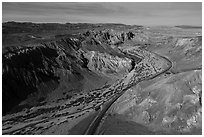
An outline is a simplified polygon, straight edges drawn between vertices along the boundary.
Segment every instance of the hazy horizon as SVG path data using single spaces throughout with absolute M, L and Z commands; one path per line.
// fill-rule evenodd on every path
M 141 2 L 129 3 L 131 2 L 124 3 L 120 2 L 114 3 L 104 3 L 80 2 L 81 3 L 67 2 L 64 3 L 60 2 L 42 2 L 2 2 L 2 22 L 14 21 L 19 22 L 47 23 L 90 23 L 94 24 L 101 23 L 112 23 L 132 25 L 155 26 L 168 26 L 183 25 L 198 26 L 202 26 L 202 2 L 187 2 L 183 3 L 173 2 L 164 3 L 160 2 Z

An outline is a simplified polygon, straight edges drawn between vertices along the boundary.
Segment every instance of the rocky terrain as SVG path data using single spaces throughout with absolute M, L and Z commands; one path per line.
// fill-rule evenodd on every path
M 202 37 L 200 28 L 172 27 L 155 27 L 133 26 L 121 24 L 73 24 L 69 23 L 65 24 L 43 24 L 25 23 L 7 22 L 2 25 L 3 29 L 2 82 L 2 133 L 5 134 L 114 134 L 202 134 L 202 76 L 201 72 L 202 64 Z

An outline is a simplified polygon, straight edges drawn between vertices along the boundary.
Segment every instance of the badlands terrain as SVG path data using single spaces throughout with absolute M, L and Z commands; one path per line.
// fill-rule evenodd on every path
M 2 114 L 2 134 L 43 134 L 47 135 L 52 134 L 97 134 L 118 135 L 132 134 L 136 135 L 153 134 L 202 134 L 202 76 L 201 72 L 202 66 L 202 36 L 201 27 L 189 26 L 160 26 L 150 27 L 133 25 L 115 24 L 92 24 L 80 23 L 74 24 L 68 23 L 64 24 L 50 23 L 38 24 L 27 22 L 23 23 L 15 22 L 7 22 L 2 24 L 2 53 Z

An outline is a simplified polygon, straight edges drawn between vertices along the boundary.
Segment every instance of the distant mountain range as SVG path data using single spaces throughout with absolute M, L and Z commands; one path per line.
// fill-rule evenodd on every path
M 180 25 L 178 26 L 174 26 L 176 27 L 186 29 L 202 29 L 202 26 L 198 26 L 184 25 Z

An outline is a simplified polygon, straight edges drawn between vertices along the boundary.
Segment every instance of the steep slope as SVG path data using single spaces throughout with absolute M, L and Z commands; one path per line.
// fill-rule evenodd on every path
M 132 61 L 128 58 L 120 58 L 116 56 L 115 57 L 110 55 L 106 53 L 102 53 L 94 51 L 90 51 L 92 52 L 88 52 L 85 54 L 84 55 L 89 61 L 88 65 L 87 66 L 90 70 L 103 73 L 106 74 L 115 74 L 120 75 L 126 72 L 127 73 L 131 68 L 132 67 L 131 64 Z
M 50 102 L 42 105 L 29 108 L 25 109 L 20 112 L 13 114 L 8 115 L 3 118 L 4 134 L 33 134 L 35 131 L 35 134 L 44 133 L 50 134 L 51 131 L 56 133 L 59 126 L 65 126 L 68 128 L 62 128 L 60 134 L 70 133 L 66 130 L 69 130 L 84 118 L 91 114 L 94 114 L 94 112 L 99 110 L 100 106 L 103 106 L 111 101 L 120 94 L 121 94 L 133 85 L 137 84 L 140 80 L 148 79 L 148 77 L 155 77 L 158 73 L 163 71 L 168 68 L 169 68 L 169 64 L 162 58 L 158 57 L 158 55 L 150 53 L 136 48 L 136 50 L 130 49 L 135 52 L 131 53 L 129 52 L 125 53 L 130 56 L 136 55 L 135 59 L 136 58 L 140 58 L 140 62 L 134 65 L 134 68 L 130 70 L 131 72 L 127 74 L 122 77 L 118 77 L 113 84 L 103 84 L 104 86 L 100 88 L 92 90 L 89 90 L 89 92 L 82 92 L 74 93 L 74 96 L 71 97 L 67 96 L 62 98 L 55 103 Z M 87 70 L 93 70 L 99 73 L 104 72 L 99 70 L 97 67 L 90 68 L 96 63 L 100 65 L 103 70 L 111 70 L 117 68 L 118 72 L 125 70 L 127 71 L 131 63 L 131 59 L 120 58 L 115 56 L 111 56 L 103 53 L 97 53 L 96 56 L 94 50 L 91 55 L 94 55 L 97 60 L 93 62 L 93 57 L 87 57 L 88 61 Z M 57 94 L 51 94 L 54 92 L 62 90 L 62 88 L 58 88 L 50 94 L 48 95 L 57 96 Z M 44 122 L 44 128 L 39 128 L 41 122 Z M 84 52 L 84 57 L 86 57 L 87 52 L 81 51 L 82 53 Z M 61 83 L 61 79 L 65 79 L 62 77 L 60 77 L 60 85 Z M 142 54 L 144 57 L 137 56 Z M 104 59 L 106 61 L 104 65 L 103 63 Z M 62 72 L 65 71 L 61 68 Z M 84 77 L 84 73 L 79 73 L 83 74 Z M 6 121 L 10 121 L 9 123 Z M 96 86 L 100 87 L 99 85 Z M 80 66 L 77 67 L 80 68 Z M 108 73 L 105 74 L 108 75 Z M 88 84 L 85 85 L 88 86 Z
M 143 34 L 140 28 L 138 31 L 137 29 L 133 29 L 122 31 L 115 30 L 111 29 L 105 29 L 103 30 L 99 30 L 87 31 L 86 33 L 82 34 L 82 36 L 85 40 L 82 43 L 82 48 L 86 50 L 92 51 L 96 51 L 108 53 L 112 55 L 116 55 L 120 57 L 124 57 L 124 55 L 120 53 L 120 49 L 119 51 L 117 47 L 120 45 L 120 46 L 125 45 L 133 45 L 141 43 L 148 43 L 148 37 L 144 35 Z
M 55 89 L 59 85 L 60 75 L 60 71 L 65 73 L 68 72 L 66 77 L 73 77 L 79 80 L 83 79 L 82 73 L 80 75 L 80 70 L 85 64 L 82 59 L 78 58 L 74 55 L 79 45 L 75 40 L 67 38 L 69 39 L 63 39 L 55 43 L 54 42 L 48 43 L 44 43 L 37 45 L 31 45 L 28 47 L 18 47 L 15 49 L 10 49 L 5 53 L 3 55 L 3 113 L 7 112 L 14 106 L 19 103 L 26 98 L 29 94 L 38 92 L 39 94 L 46 95 L 46 93 Z M 74 65 L 73 61 L 74 62 L 78 62 L 78 64 Z M 70 52 L 72 54 L 67 54 Z
M 126 92 L 120 99 L 115 102 L 110 111 L 111 115 L 121 115 L 122 119 L 126 119 L 126 121 L 133 121 L 137 123 L 141 124 L 148 128 L 148 130 L 160 133 L 161 134 L 201 134 L 202 122 L 202 109 L 201 98 L 202 94 L 201 83 L 201 71 L 191 71 L 178 74 L 173 74 L 170 76 L 163 76 L 159 78 L 148 81 L 141 82 L 137 86 L 133 87 Z M 106 121 L 103 125 L 106 126 Z M 112 128 L 110 126 L 105 128 Z
M 112 79 L 111 78 L 107 78 L 93 73 L 89 71 L 88 64 L 88 59 L 83 56 L 84 52 L 80 50 L 80 43 L 78 39 L 74 38 L 63 38 L 58 40 L 49 42 L 21 47 L 15 47 L 7 48 L 7 52 L 3 54 L 3 102 L 3 115 L 7 112 L 22 101 L 29 95 L 38 97 L 34 99 L 36 103 L 33 104 L 37 104 L 40 102 L 36 101 L 40 99 L 42 100 L 46 97 L 49 92 L 59 89 L 63 86 L 69 85 L 72 86 L 65 89 L 70 90 L 76 87 L 79 88 L 76 90 L 84 90 L 82 91 L 90 90 L 96 88 L 101 85 L 100 82 L 104 83 Z M 96 78 L 98 82 L 93 82 L 98 85 L 91 84 L 89 81 L 96 81 Z M 86 87 L 82 87 L 85 83 Z
M 40 122 L 49 119 L 47 124 L 50 126 L 50 122 L 56 123 L 56 120 L 63 123 L 64 116 L 69 113 L 68 119 L 74 121 L 69 126 L 73 126 L 78 121 L 90 114 L 90 110 L 97 108 L 97 102 L 97 97 L 107 88 L 118 79 L 122 77 L 122 74 L 126 74 L 132 67 L 132 60 L 127 58 L 121 58 L 117 56 L 113 56 L 106 53 L 101 53 L 92 51 L 82 50 L 81 42 L 79 39 L 70 37 L 63 37 L 35 44 L 31 44 L 24 46 L 9 47 L 4 50 L 3 59 L 3 115 L 4 113 L 3 121 L 4 129 L 3 127 L 4 134 L 16 134 L 20 133 L 25 134 L 29 132 L 22 130 L 31 124 Z M 52 126 L 56 128 L 57 124 Z M 40 130 L 39 132 L 44 132 L 44 130 Z M 94 104 L 91 103 L 96 100 Z M 33 132 L 31 129 L 29 133 Z
M 170 59 L 173 63 L 172 72 L 176 73 L 181 72 L 186 70 L 195 69 L 201 69 L 202 63 L 202 36 L 187 36 L 183 37 L 179 36 L 166 36 L 161 39 L 158 41 L 162 40 L 156 44 L 148 47 L 147 49 L 166 57 Z
M 177 36 L 174 31 L 167 35 L 159 31 L 154 33 L 145 32 L 144 34 L 153 42 L 148 45 L 119 45 L 118 48 L 124 53 L 136 56 L 143 59 L 149 57 L 151 59 L 155 58 L 146 54 L 144 49 L 152 51 L 172 61 L 172 68 L 162 76 L 156 78 L 152 80 L 141 82 L 136 86 L 125 92 L 123 96 L 118 99 L 111 108 L 105 117 L 103 122 L 98 130 L 97 134 L 145 134 L 145 132 L 149 132 L 149 134 L 201 134 L 202 124 L 202 107 L 201 70 L 202 62 L 201 64 L 202 52 L 201 54 L 202 46 L 202 36 Z M 123 126 L 129 126 L 131 125 L 136 128 L 129 129 Z M 159 65 L 160 61 L 156 63 L 153 60 L 154 64 L 151 66 Z M 137 129 L 145 130 L 144 133 L 140 133 Z
M 46 38 L 42 37 L 36 38 L 37 34 L 24 34 L 31 39 L 35 39 L 35 42 L 29 40 L 21 46 L 17 43 L 10 42 L 15 47 L 3 48 L 3 67 L 2 71 L 3 83 L 3 103 L 2 134 L 83 134 L 90 130 L 92 134 L 200 134 L 201 130 L 201 93 L 201 71 L 197 71 L 201 66 L 201 44 L 202 37 L 185 37 L 171 36 L 167 35 L 171 30 L 162 29 L 157 32 L 153 32 L 134 26 L 103 24 L 96 24 L 92 26 L 89 24 L 70 24 L 55 26 L 55 24 L 28 24 L 24 31 L 36 30 L 31 26 L 34 25 L 39 29 L 44 26 L 44 30 L 48 31 L 52 37 Z M 70 28 L 76 30 L 74 34 L 70 36 L 71 32 L 57 34 L 48 30 L 61 30 Z M 8 35 L 12 37 L 13 33 L 20 38 L 23 26 L 15 26 L 19 29 Z M 8 25 L 5 31 L 9 31 L 10 27 Z M 87 31 L 87 28 L 93 29 Z M 80 31 L 80 27 L 84 29 Z

